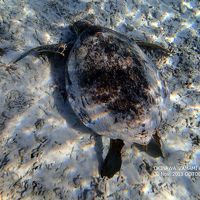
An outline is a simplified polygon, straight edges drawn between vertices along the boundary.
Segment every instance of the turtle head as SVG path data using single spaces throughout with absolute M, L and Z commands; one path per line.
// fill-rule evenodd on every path
M 87 20 L 79 20 L 81 21 L 77 21 L 73 24 L 72 28 L 73 27 L 74 32 L 78 35 L 88 28 L 92 26 L 91 22 L 90 22 Z

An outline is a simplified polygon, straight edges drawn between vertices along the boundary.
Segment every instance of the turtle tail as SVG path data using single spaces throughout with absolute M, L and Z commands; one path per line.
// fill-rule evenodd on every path
M 103 177 L 105 176 L 109 178 L 113 177 L 116 172 L 120 171 L 122 162 L 121 155 L 121 151 L 124 145 L 124 142 L 122 140 L 118 139 L 110 139 L 110 147 L 107 155 L 104 161 L 101 172 L 101 176 Z

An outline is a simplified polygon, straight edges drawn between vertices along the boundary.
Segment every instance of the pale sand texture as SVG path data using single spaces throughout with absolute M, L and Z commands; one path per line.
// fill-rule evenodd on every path
M 184 176 L 163 176 L 155 174 L 160 170 L 154 166 L 180 166 L 193 165 L 200 168 L 200 76 L 199 54 L 200 44 L 199 38 L 200 20 L 200 6 L 197 0 L 192 1 L 164 0 L 144 0 L 128 1 L 111 0 L 97 1 L 81 0 L 77 1 L 69 0 L 0 0 L 0 114 L 0 199 L 6 200 L 15 199 L 29 199 L 33 200 L 48 199 L 66 199 L 70 200 L 77 199 L 106 199 L 110 200 L 121 199 L 159 199 L 172 200 L 200 199 L 200 169 L 198 176 L 189 176 L 183 170 Z M 42 44 L 53 44 L 65 39 L 67 35 L 67 26 L 74 21 L 87 17 L 89 15 L 95 15 L 97 23 L 108 27 L 130 36 L 137 34 L 139 38 L 163 44 L 167 48 L 173 47 L 175 52 L 171 57 L 155 60 L 169 87 L 171 94 L 170 98 L 176 113 L 171 115 L 166 125 L 162 127 L 163 141 L 168 155 L 166 159 L 153 157 L 133 147 L 124 152 L 121 172 L 115 175 L 112 179 L 106 180 L 99 177 L 98 168 L 106 154 L 110 139 L 91 135 L 90 131 L 83 127 L 71 110 L 65 98 L 65 89 L 63 71 L 63 63 L 58 66 L 51 66 L 51 62 L 29 56 L 10 68 L 8 63 L 26 50 Z

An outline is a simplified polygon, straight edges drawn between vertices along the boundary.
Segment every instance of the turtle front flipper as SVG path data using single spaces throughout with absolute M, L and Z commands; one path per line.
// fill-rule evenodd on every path
M 29 50 L 21 55 L 13 61 L 12 62 L 13 64 L 16 63 L 25 57 L 30 54 L 35 55 L 39 55 L 47 53 L 52 53 L 59 54 L 63 56 L 65 56 L 69 49 L 70 49 L 71 45 L 71 43 L 69 42 L 67 43 L 63 43 L 48 45 L 39 46 L 35 48 Z
M 141 47 L 145 47 L 155 49 L 157 49 L 163 52 L 164 54 L 169 55 L 172 53 L 171 51 L 157 44 L 151 43 L 146 41 L 136 40 L 135 39 L 136 44 Z
M 121 155 L 121 151 L 124 145 L 124 142 L 122 140 L 118 139 L 110 139 L 110 147 L 107 155 L 104 161 L 101 172 L 101 176 L 103 177 L 105 176 L 109 178 L 113 177 L 116 172 L 120 171 L 122 162 Z

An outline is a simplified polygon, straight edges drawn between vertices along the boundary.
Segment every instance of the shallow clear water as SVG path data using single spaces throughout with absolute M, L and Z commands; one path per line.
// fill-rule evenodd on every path
M 187 166 L 195 166 L 200 167 L 200 151 L 199 147 L 200 127 L 200 102 L 199 33 L 200 13 L 198 1 L 155 0 L 145 1 L 140 0 L 134 1 L 107 1 L 82 1 L 46 0 L 42 1 L 36 0 L 29 1 L 1 0 L 0 5 L 0 87 L 0 124 L 1 136 L 0 149 L 1 153 L 0 162 L 0 190 L 2 199 L 55 199 L 164 199 L 199 199 L 200 175 L 191 176 L 187 172 Z M 91 132 L 81 125 L 66 101 L 64 77 L 64 61 L 55 66 L 49 61 L 29 56 L 11 67 L 8 63 L 27 49 L 44 44 L 53 44 L 70 37 L 67 26 L 77 20 L 84 18 L 90 18 L 94 16 L 96 23 L 113 29 L 132 37 L 160 43 L 167 48 L 172 48 L 174 52 L 170 57 L 157 58 L 151 53 L 146 52 L 156 64 L 166 81 L 170 91 L 170 99 L 176 112 L 169 117 L 167 122 L 161 129 L 164 148 L 167 155 L 165 159 L 159 157 L 155 158 L 134 146 L 123 153 L 123 160 L 121 172 L 117 174 L 110 180 L 100 178 L 98 170 L 108 149 L 109 139 L 104 137 L 91 136 Z M 163 169 L 167 166 L 176 168 Z M 184 169 L 179 170 L 178 166 L 182 166 Z

